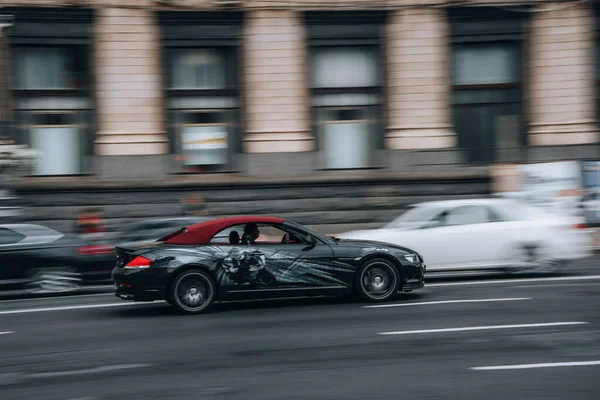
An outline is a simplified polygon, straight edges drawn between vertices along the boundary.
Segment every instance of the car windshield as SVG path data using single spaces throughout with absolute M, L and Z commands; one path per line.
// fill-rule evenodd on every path
M 306 233 L 322 240 L 323 238 L 335 239 L 335 237 L 329 235 L 325 235 L 309 228 L 305 226 L 294 222 L 287 219 L 286 223 L 287 225 L 300 231 Z
M 445 210 L 445 208 L 440 206 L 428 206 L 417 205 L 413 206 L 410 206 L 408 210 L 403 214 L 383 227 L 389 229 L 396 229 L 415 228 L 422 225 L 424 223 L 431 220 L 436 216 Z

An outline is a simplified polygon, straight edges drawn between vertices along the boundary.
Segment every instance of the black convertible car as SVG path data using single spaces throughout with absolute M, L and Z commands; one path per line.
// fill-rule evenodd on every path
M 112 273 L 116 296 L 125 299 L 139 301 L 165 300 L 182 312 L 192 314 L 207 312 L 215 301 L 319 295 L 339 295 L 353 292 L 367 302 L 381 302 L 390 300 L 400 291 L 409 292 L 423 287 L 426 268 L 420 255 L 410 249 L 381 243 L 343 240 L 322 235 L 294 222 L 272 217 L 231 217 L 214 219 L 182 228 L 152 243 L 135 246 L 116 247 L 117 264 Z

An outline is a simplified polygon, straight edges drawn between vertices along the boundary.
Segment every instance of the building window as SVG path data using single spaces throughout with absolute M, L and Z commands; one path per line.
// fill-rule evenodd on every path
M 452 54 L 453 58 L 452 63 L 453 68 L 452 77 L 454 86 L 466 86 L 512 84 L 518 84 L 520 80 L 519 68 L 520 66 L 517 47 L 509 44 L 493 44 L 484 45 L 474 44 L 458 45 L 454 46 Z
M 222 89 L 226 89 L 226 70 L 225 57 L 218 50 L 212 49 L 195 49 L 191 50 L 181 50 L 173 53 L 171 83 L 170 89 L 197 90 Z
M 71 90 L 83 88 L 82 81 L 85 70 L 85 65 L 82 59 L 76 56 L 77 49 L 66 47 L 52 47 L 48 48 L 40 47 L 17 47 L 14 53 L 16 74 L 15 85 L 15 90 Z
M 495 162 L 521 162 L 526 139 L 522 91 L 523 61 L 523 24 L 521 19 L 522 13 L 498 13 L 490 9 L 483 8 L 478 10 L 451 10 L 449 14 L 451 29 L 450 64 L 451 74 L 451 103 L 454 128 L 458 136 L 459 145 L 465 153 L 466 159 L 470 164 L 487 164 Z
M 171 150 L 175 157 L 177 171 L 184 173 L 223 172 L 236 170 L 236 156 L 241 150 L 240 139 L 239 62 L 239 39 L 241 35 L 241 13 L 196 13 L 160 12 L 159 18 L 163 35 L 163 55 L 164 63 L 167 123 L 171 145 Z M 214 24 L 220 24 L 219 29 L 214 28 Z
M 229 157 L 228 134 L 231 125 L 227 123 L 228 116 L 226 111 L 218 111 L 204 110 L 197 112 L 193 111 L 181 113 L 184 120 L 180 128 L 182 137 L 182 150 L 184 158 L 184 164 L 192 166 L 216 166 L 228 164 Z
M 13 112 L 15 121 L 14 141 L 25 144 L 41 153 L 33 162 L 31 174 L 40 176 L 71 175 L 85 174 L 91 170 L 90 157 L 93 153 L 93 119 L 91 51 L 93 22 L 93 11 L 84 9 L 76 10 L 55 9 L 42 11 L 38 9 L 20 8 L 14 10 L 15 20 L 9 36 L 11 48 Z M 30 32 L 40 32 L 37 36 Z
M 383 148 L 383 137 L 382 98 L 385 72 L 381 46 L 381 27 L 384 23 L 384 15 L 377 13 L 346 13 L 337 16 L 332 20 L 327 13 L 307 13 L 305 17 L 309 34 L 309 69 L 311 96 L 312 119 L 320 156 L 320 167 L 326 169 L 354 169 L 378 167 L 382 166 L 377 151 Z
M 362 88 L 374 88 L 379 86 L 380 78 L 378 68 L 379 61 L 376 48 L 349 46 L 347 47 L 327 47 L 314 49 L 311 53 L 311 79 L 312 87 L 317 88 L 357 88 L 357 92 Z
M 71 175 L 80 173 L 82 169 L 82 142 L 77 121 L 77 113 L 73 113 L 38 111 L 34 111 L 29 114 L 32 123 L 25 126 L 28 133 L 28 141 L 31 147 L 41 152 L 41 156 L 34 162 L 33 175 Z

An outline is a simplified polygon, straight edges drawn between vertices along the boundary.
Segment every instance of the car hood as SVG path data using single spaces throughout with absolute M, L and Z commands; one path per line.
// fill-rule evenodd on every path
M 416 251 L 407 247 L 402 246 L 381 241 L 373 240 L 352 239 L 346 238 L 342 238 L 338 237 L 338 243 L 345 243 L 352 244 L 358 246 L 363 246 L 367 247 L 378 246 L 396 249 L 404 252 L 411 253 L 417 253 Z
M 381 241 L 379 238 L 394 236 L 405 233 L 405 229 L 391 229 L 381 228 L 379 229 L 357 230 L 342 233 L 334 236 L 340 239 L 349 240 L 368 240 Z

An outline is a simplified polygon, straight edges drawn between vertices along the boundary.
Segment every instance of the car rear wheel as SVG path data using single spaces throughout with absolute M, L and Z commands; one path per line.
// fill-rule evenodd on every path
M 400 283 L 400 276 L 395 266 L 388 260 L 378 258 L 369 260 L 359 268 L 356 278 L 356 291 L 360 298 L 369 302 L 385 302 L 396 296 Z
M 513 273 L 526 272 L 535 272 L 550 273 L 554 272 L 559 265 L 559 263 L 551 257 L 550 247 L 542 243 L 531 243 L 527 244 L 515 244 L 509 254 L 510 260 L 510 266 L 507 271 Z
M 170 295 L 171 304 L 179 311 L 185 314 L 199 314 L 208 312 L 211 309 L 215 299 L 216 291 L 216 285 L 214 280 L 207 272 L 200 270 L 189 270 L 183 272 L 176 277 L 171 286 Z
M 29 270 L 27 274 L 28 281 L 23 288 L 30 294 L 40 294 L 59 293 L 72 292 L 79 289 L 82 281 L 81 274 L 77 272 L 75 268 L 67 267 L 58 267 L 54 268 L 36 268 Z

